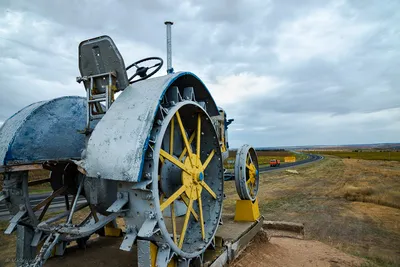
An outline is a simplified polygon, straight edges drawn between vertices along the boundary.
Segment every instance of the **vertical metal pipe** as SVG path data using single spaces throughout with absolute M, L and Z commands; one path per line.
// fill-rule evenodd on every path
M 172 62 L 172 55 L 171 38 L 171 27 L 173 24 L 174 23 L 170 21 L 166 21 L 165 23 L 166 27 L 167 41 L 167 74 L 171 74 L 173 73 Z

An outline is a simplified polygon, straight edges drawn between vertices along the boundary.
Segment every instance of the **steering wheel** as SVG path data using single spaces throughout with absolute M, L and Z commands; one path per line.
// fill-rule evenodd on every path
M 157 57 L 149 57 L 137 61 L 133 63 L 126 68 L 126 72 L 127 71 L 134 66 L 135 68 L 136 66 L 136 71 L 134 75 L 131 76 L 128 80 L 130 84 L 143 80 L 144 80 L 150 77 L 160 70 L 163 64 L 163 60 L 161 58 Z M 150 61 L 151 60 L 155 60 L 159 61 L 159 62 L 150 67 L 143 67 L 137 65 L 146 61 Z M 147 73 L 148 70 L 153 68 L 157 68 L 155 70 L 148 74 Z M 140 78 L 136 80 L 132 81 L 136 76 L 140 76 Z

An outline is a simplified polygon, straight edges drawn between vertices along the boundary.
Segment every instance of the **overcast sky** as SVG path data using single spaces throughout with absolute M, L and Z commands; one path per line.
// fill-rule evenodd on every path
M 166 59 L 164 20 L 173 20 L 173 66 L 176 71 L 192 71 L 205 82 L 218 104 L 226 110 L 228 117 L 236 119 L 229 128 L 230 145 L 235 147 L 247 142 L 255 146 L 269 146 L 400 142 L 400 1 L 302 1 L 230 0 L 182 1 L 117 1 L 45 0 L 0 0 L 0 124 L 17 111 L 30 103 L 66 95 L 84 95 L 84 87 L 74 81 L 79 74 L 78 63 L 78 44 L 82 40 L 101 35 L 111 36 L 123 55 L 126 64 L 148 56 L 159 56 Z M 165 67 L 156 75 L 165 75 Z

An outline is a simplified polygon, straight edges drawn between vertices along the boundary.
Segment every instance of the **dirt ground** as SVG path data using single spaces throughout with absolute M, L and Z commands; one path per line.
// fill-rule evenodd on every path
M 287 171 L 262 174 L 259 195 L 260 210 L 266 220 L 287 221 L 305 223 L 305 239 L 319 241 L 348 254 L 360 257 L 367 261 L 362 266 L 400 266 L 400 162 L 376 161 L 349 159 L 341 159 L 334 157 L 329 157 L 320 162 L 305 166 L 295 168 L 300 174 L 287 173 Z M 224 205 L 225 212 L 234 212 L 236 194 L 234 184 L 226 184 L 227 200 Z M 254 264 L 267 267 L 265 258 L 252 257 Z M 262 248 L 251 245 L 251 249 L 261 250 L 268 254 L 272 243 Z M 305 252 L 308 257 L 313 257 L 314 253 Z M 318 244 L 313 241 L 308 241 L 312 244 Z M 288 243 L 280 243 L 281 247 Z M 320 266 L 316 265 L 310 263 L 311 266 Z
M 233 262 L 231 266 L 391 266 L 400 266 L 400 162 L 372 161 L 328 157 L 322 161 L 305 166 L 295 168 L 299 173 L 289 173 L 285 171 L 262 174 L 259 195 L 260 211 L 267 220 L 300 222 L 305 224 L 305 240 L 272 237 L 271 240 L 258 236 L 244 252 Z M 120 240 L 112 239 L 102 239 L 89 245 L 86 250 L 70 250 L 64 257 L 52 259 L 46 266 L 132 266 L 134 255 L 118 250 Z M 6 263 L 6 259 L 12 259 L 15 249 L 14 245 L 15 237 L 6 237 L 0 233 L 0 266 L 15 266 L 10 262 Z M 227 197 L 224 203 L 224 213 L 233 213 L 237 197 L 234 182 L 225 182 L 225 190 Z M 7 226 L 0 223 L 0 229 Z
M 246 249 L 237 260 L 236 260 L 230 265 L 233 267 L 261 266 L 270 267 L 296 267 L 305 266 L 326 267 L 353 266 L 360 266 L 366 262 L 363 259 L 353 256 L 347 254 L 323 243 L 318 241 L 293 239 L 291 238 L 272 237 L 269 242 L 254 241 L 251 246 Z

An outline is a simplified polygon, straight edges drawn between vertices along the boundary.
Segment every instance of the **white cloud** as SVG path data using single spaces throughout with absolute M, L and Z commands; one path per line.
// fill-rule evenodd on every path
M 277 77 L 271 76 L 258 76 L 252 73 L 238 73 L 240 74 L 221 77 L 222 76 L 216 77 L 216 82 L 209 84 L 208 86 L 212 94 L 218 105 L 235 104 L 244 104 L 247 100 L 257 98 L 264 97 L 275 96 L 280 94 L 279 88 L 283 87 L 286 82 L 281 80 Z
M 331 61 L 337 61 L 348 54 L 353 47 L 357 45 L 362 38 L 375 29 L 377 25 L 373 23 L 361 23 L 357 21 L 355 15 L 345 16 L 340 12 L 344 5 L 337 3 L 326 8 L 320 8 L 310 11 L 308 15 L 300 17 L 292 21 L 288 21 L 280 26 L 277 31 L 278 36 L 274 50 L 280 61 L 294 63 L 307 60 L 318 57 Z

